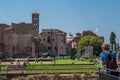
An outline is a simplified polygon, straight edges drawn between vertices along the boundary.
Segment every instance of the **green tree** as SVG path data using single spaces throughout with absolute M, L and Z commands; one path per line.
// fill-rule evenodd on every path
M 116 36 L 114 32 L 111 32 L 110 37 L 110 44 L 116 44 L 116 39 L 115 41 Z
M 86 37 L 82 37 L 79 41 L 78 46 L 78 53 L 81 53 L 81 56 L 85 50 L 85 47 L 88 46 L 93 46 L 93 54 L 97 56 L 100 54 L 97 54 L 101 52 L 101 47 L 102 41 L 97 38 L 98 37 L 92 36 L 84 36 Z
M 72 48 L 68 50 L 68 53 L 71 57 L 71 59 L 75 59 L 75 56 L 77 52 L 75 48 Z

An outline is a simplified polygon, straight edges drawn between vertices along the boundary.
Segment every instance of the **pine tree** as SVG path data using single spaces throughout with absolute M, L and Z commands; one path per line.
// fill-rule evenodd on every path
M 115 41 L 116 36 L 114 32 L 111 32 L 110 39 L 110 44 L 116 44 L 116 39 Z

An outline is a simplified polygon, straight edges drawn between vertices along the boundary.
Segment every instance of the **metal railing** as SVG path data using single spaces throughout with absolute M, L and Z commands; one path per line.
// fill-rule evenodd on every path
M 113 73 L 111 74 L 107 74 L 103 72 L 99 72 L 99 80 L 120 80 L 120 71 L 109 69 L 106 68 L 107 71 L 111 71 Z

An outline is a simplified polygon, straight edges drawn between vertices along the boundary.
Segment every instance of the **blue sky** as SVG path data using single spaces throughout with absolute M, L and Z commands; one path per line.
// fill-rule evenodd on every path
M 11 24 L 12 22 L 17 23 L 22 22 L 31 23 L 31 14 L 36 11 L 36 12 L 40 13 L 40 32 L 42 28 L 43 29 L 53 28 L 62 30 L 68 33 L 72 33 L 74 36 L 76 32 L 80 32 L 81 33 L 85 30 L 91 30 L 97 34 L 97 35 L 104 36 L 105 38 L 105 42 L 109 43 L 109 38 L 111 31 L 115 32 L 115 33 L 117 36 L 117 42 L 120 43 L 120 28 L 119 30 L 120 24 L 120 0 L 0 0 L 0 23 L 2 23 Z

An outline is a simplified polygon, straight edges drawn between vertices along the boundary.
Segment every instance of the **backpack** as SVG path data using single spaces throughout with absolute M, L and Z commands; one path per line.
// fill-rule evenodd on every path
M 115 59 L 112 55 L 112 52 L 109 53 L 111 54 L 106 54 L 106 68 L 110 69 L 114 69 L 114 70 L 118 68 L 118 67 L 117 63 Z

